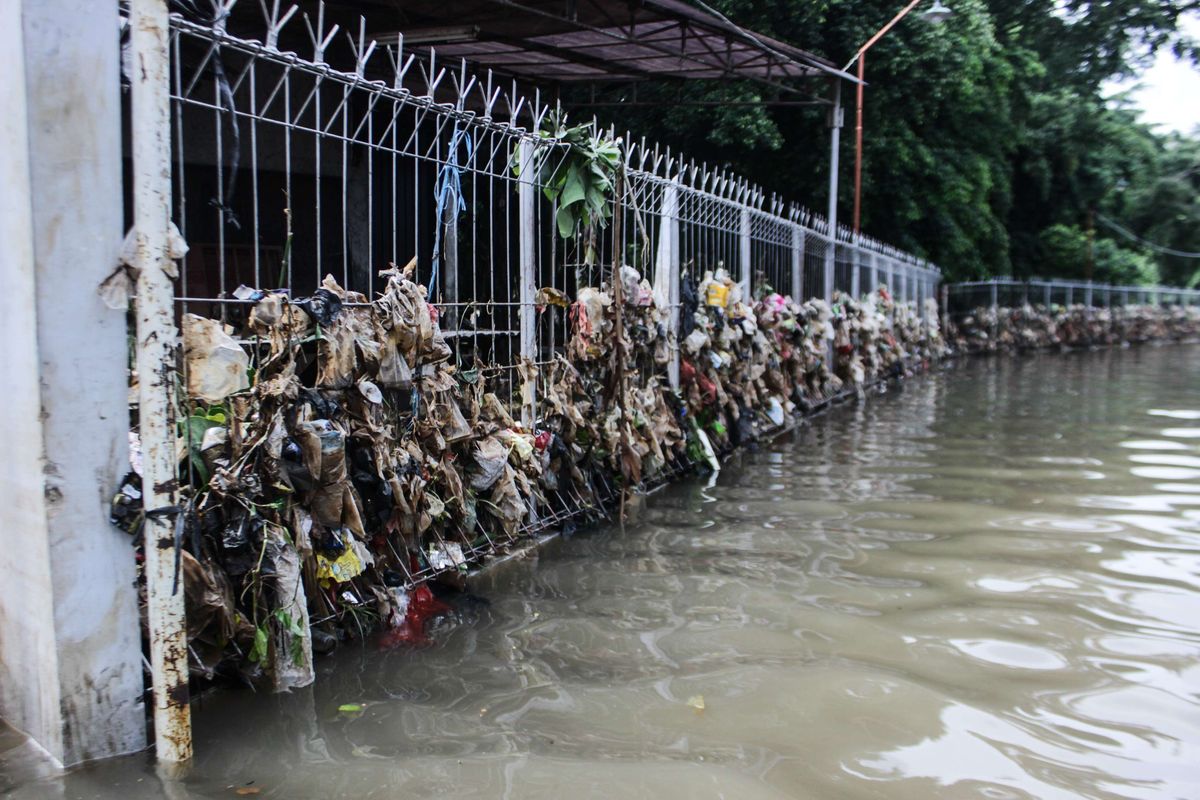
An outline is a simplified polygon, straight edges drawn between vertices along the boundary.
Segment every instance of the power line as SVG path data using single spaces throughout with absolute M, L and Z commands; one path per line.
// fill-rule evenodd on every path
M 1200 252 L 1186 252 L 1172 249 L 1146 240 L 1118 224 L 1112 220 L 1097 212 L 1096 217 L 1106 226 L 1125 237 L 1159 253 L 1182 258 L 1193 259 L 1200 259 Z

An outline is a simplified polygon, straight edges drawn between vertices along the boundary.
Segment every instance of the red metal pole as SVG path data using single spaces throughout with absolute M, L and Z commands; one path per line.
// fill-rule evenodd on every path
M 863 87 L 865 54 L 872 46 L 915 8 L 922 0 L 911 0 L 897 15 L 877 32 L 860 48 L 855 57 L 858 62 L 857 111 L 856 132 L 855 195 L 853 229 L 856 234 L 860 231 L 861 199 L 861 179 L 863 123 L 864 85 Z M 851 61 L 847 68 L 855 62 Z
M 856 134 L 855 157 L 854 190 L 853 230 L 856 234 L 860 232 L 861 216 L 862 171 L 863 151 L 864 111 L 864 89 L 865 51 L 859 55 L 858 66 L 858 78 L 856 108 Z

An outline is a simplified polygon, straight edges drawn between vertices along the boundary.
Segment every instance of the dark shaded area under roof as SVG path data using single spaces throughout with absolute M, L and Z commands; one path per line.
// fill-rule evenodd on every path
M 648 80 L 744 80 L 771 87 L 775 96 L 796 98 L 822 94 L 825 82 L 813 83 L 814 78 L 854 79 L 829 61 L 788 44 L 746 30 L 720 16 L 679 0 L 326 0 L 327 12 L 346 22 L 360 14 L 366 18 L 368 33 L 383 44 L 395 43 L 403 33 L 405 50 L 426 55 L 433 47 L 441 64 L 464 59 L 473 65 L 529 83 L 547 85 L 607 84 Z M 313 14 L 315 3 L 300 2 L 301 7 Z

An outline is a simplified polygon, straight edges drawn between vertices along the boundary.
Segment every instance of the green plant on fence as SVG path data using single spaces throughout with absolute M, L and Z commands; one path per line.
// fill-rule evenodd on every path
M 561 238 L 570 239 L 583 234 L 585 250 L 584 262 L 590 266 L 595 260 L 595 231 L 605 227 L 611 215 L 611 204 L 615 174 L 621 163 L 620 140 L 607 138 L 596 131 L 594 122 L 567 127 L 565 114 L 551 114 L 539 132 L 541 140 L 533 155 L 534 180 L 543 187 L 543 193 L 549 200 L 557 202 L 556 225 Z M 514 164 L 513 173 L 520 176 L 520 164 Z

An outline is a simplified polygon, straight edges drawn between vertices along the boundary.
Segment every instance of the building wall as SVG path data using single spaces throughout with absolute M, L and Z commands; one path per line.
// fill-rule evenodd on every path
M 0 55 L 0 69 L 7 77 L 24 73 L 24 98 L 17 79 L 2 82 L 6 152 L 0 155 L 0 176 L 14 179 L 1 201 L 5 284 L 15 294 L 0 323 L 6 412 L 0 464 L 0 554 L 4 587 L 0 598 L 0 712 L 65 764 L 129 752 L 145 746 L 143 687 L 134 559 L 130 539 L 108 523 L 108 502 L 128 464 L 127 332 L 124 312 L 106 308 L 96 288 L 115 267 L 122 238 L 119 51 L 117 4 L 90 0 L 4 0 L 0 8 L 0 36 L 11 39 Z M 7 147 L 24 138 L 27 147 Z
M 30 734 L 51 752 L 61 752 L 62 735 L 58 719 L 59 699 L 53 613 L 47 526 L 44 507 L 41 414 L 36 329 L 32 207 L 30 191 L 24 60 L 18 2 L 4 0 L 4 14 L 0 21 L 0 72 L 8 77 L 0 83 L 0 185 L 7 187 L 0 195 L 0 261 L 9 307 L 0 317 L 0 385 L 5 387 L 6 422 L 0 425 L 0 551 L 4 588 L 0 595 L 0 712 L 15 726 Z

